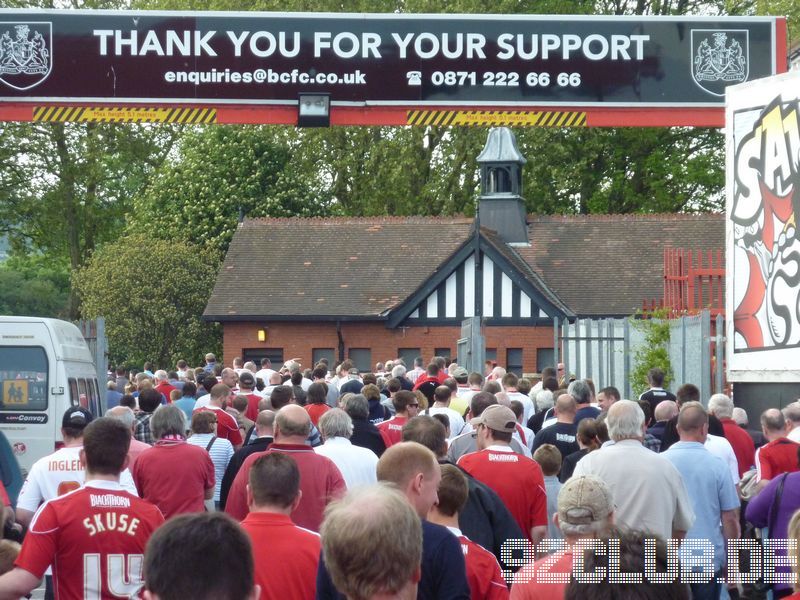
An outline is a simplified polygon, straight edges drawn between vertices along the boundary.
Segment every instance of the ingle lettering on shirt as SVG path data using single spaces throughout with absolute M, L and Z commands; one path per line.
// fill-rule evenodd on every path
M 121 507 L 129 508 L 131 504 L 130 498 L 113 494 L 104 494 L 102 495 L 90 494 L 90 502 L 92 507 L 112 508 Z
M 556 440 L 562 442 L 570 443 L 574 443 L 576 441 L 576 437 L 574 435 L 558 433 L 556 435 Z
M 461 546 L 463 553 L 465 557 L 468 555 L 469 550 L 469 546 L 466 544 L 462 543 Z
M 48 462 L 48 471 L 82 471 L 83 467 L 79 458 L 76 458 L 68 460 L 52 460 Z
M 490 462 L 518 462 L 518 456 L 514 453 L 504 453 L 502 454 L 489 454 L 488 457 Z
M 118 531 L 133 536 L 135 535 L 139 524 L 139 518 L 130 518 L 128 514 L 123 513 L 119 514 L 112 511 L 96 514 L 83 520 L 83 524 L 89 532 L 89 536 L 93 536 L 99 533 Z
M 398 431 L 402 431 L 403 426 L 402 425 L 390 424 L 388 426 L 387 424 L 387 429 Z

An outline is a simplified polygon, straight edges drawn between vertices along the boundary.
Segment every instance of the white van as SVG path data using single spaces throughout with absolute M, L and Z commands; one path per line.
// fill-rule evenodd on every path
M 61 445 L 61 420 L 65 411 L 72 405 L 82 405 L 96 416 L 102 415 L 104 409 L 92 355 L 79 329 L 69 322 L 45 318 L 0 316 L 0 430 L 4 432 L 22 468 L 27 471 L 36 460 L 52 452 Z

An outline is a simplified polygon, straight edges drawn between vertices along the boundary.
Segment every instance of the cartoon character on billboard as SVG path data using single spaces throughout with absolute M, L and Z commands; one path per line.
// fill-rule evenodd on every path
M 798 102 L 785 103 L 778 97 L 767 106 L 744 134 L 738 136 L 735 154 L 733 204 L 730 217 L 733 221 L 734 247 L 732 264 L 735 271 L 734 284 L 734 351 L 768 349 L 800 345 L 800 237 L 798 233 L 800 202 L 798 167 L 800 160 L 800 124 Z

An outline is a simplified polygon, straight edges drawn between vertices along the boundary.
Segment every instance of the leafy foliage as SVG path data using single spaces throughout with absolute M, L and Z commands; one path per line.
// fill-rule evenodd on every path
M 332 210 L 331 198 L 310 174 L 297 172 L 293 163 L 293 148 L 286 139 L 287 128 L 256 126 L 213 126 L 188 131 L 181 141 L 172 160 L 165 164 L 150 186 L 135 202 L 135 209 L 129 216 L 129 231 L 146 229 L 163 239 L 186 240 L 218 250 L 225 250 L 234 233 L 240 212 L 250 217 L 267 216 L 317 216 L 330 214 Z
M 160 240 L 143 233 L 135 233 L 123 237 L 97 251 L 83 268 L 73 275 L 73 284 L 82 296 L 84 315 L 88 318 L 105 317 L 111 362 L 142 363 L 147 360 L 154 360 L 162 367 L 181 357 L 197 364 L 205 352 L 218 350 L 220 343 L 218 327 L 201 321 L 201 316 L 211 292 L 219 262 L 219 253 L 186 242 Z
M 32 256 L 13 256 L 0 264 L 0 314 L 8 315 L 65 318 L 68 314 L 69 278 L 68 266 L 65 261 L 54 260 L 41 255 Z
M 670 336 L 670 324 L 666 311 L 656 311 L 647 315 L 651 318 L 639 319 L 632 317 L 631 322 L 634 327 L 644 333 L 644 342 L 636 352 L 634 356 L 634 364 L 630 374 L 631 387 L 637 396 L 649 389 L 647 382 L 648 371 L 652 368 L 660 368 L 665 374 L 663 387 L 668 388 L 673 378 L 673 372 L 668 351 Z
M 140 125 L 48 123 L 0 123 L 3 144 L 0 148 L 0 232 L 8 236 L 12 248 L 17 254 L 41 252 L 56 260 L 65 259 L 73 270 L 81 267 L 97 246 L 118 236 L 122 229 L 126 213 L 132 208 L 131 198 L 145 187 L 149 178 L 165 156 L 176 130 L 170 127 L 160 128 Z M 77 304 L 73 298 L 71 314 L 77 316 Z

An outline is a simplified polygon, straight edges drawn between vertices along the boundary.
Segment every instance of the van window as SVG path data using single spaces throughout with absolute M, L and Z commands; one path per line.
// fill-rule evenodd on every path
M 85 379 L 81 378 L 78 379 L 79 401 L 79 405 L 84 408 L 89 409 L 89 397 L 87 389 L 87 383 Z
M 75 406 L 79 404 L 79 398 L 77 381 L 73 378 L 69 378 L 68 382 L 70 394 L 70 405 Z
M 44 349 L 40 347 L 24 347 L 2 346 L 0 350 L 0 410 L 13 411 L 46 411 L 48 404 L 48 360 Z
M 96 379 L 86 380 L 89 390 L 89 410 L 95 417 L 102 416 L 102 411 L 100 402 L 100 398 L 97 380 Z

